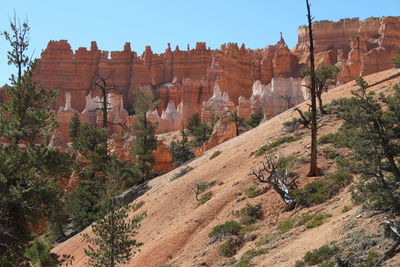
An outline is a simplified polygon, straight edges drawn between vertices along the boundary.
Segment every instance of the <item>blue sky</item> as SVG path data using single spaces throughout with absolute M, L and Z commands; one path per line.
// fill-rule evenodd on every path
M 154 52 L 163 52 L 169 42 L 173 48 L 178 44 L 181 49 L 186 49 L 187 44 L 194 48 L 196 42 L 203 41 L 212 48 L 217 48 L 223 43 L 230 42 L 245 43 L 248 48 L 261 48 L 277 42 L 279 38 L 279 32 L 283 32 L 284 37 L 291 49 L 297 41 L 297 27 L 306 23 L 305 10 L 305 0 L 205 0 L 201 1 L 189 0 L 147 0 L 143 1 L 129 0 L 115 0 L 111 1 L 97 0 L 0 0 L 0 31 L 8 30 L 8 17 L 12 15 L 14 8 L 19 18 L 27 17 L 31 28 L 31 49 L 36 57 L 40 56 L 40 52 L 45 49 L 49 40 L 67 39 L 74 50 L 81 46 L 90 47 L 91 40 L 96 40 L 100 50 L 122 50 L 125 41 L 131 42 L 132 49 L 141 54 L 146 45 L 151 45 Z M 372 16 L 395 16 L 400 15 L 400 0 L 311 0 L 313 14 L 316 20 L 337 20 L 348 17 L 359 17 L 363 19 Z M 0 46 L 0 85 L 6 83 L 10 74 L 14 69 L 7 66 L 6 52 L 9 48 L 2 35 Z

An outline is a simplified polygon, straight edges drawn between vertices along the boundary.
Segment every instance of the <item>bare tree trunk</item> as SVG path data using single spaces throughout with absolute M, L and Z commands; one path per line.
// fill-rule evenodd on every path
M 317 96 L 316 91 L 316 78 L 315 69 L 314 46 L 313 42 L 312 21 L 313 19 L 311 15 L 309 0 L 306 0 L 307 8 L 308 28 L 309 32 L 310 50 L 310 63 L 311 67 L 310 69 L 311 87 L 310 91 L 311 95 L 311 155 L 310 170 L 307 176 L 318 176 L 319 172 L 317 162 L 317 109 L 316 100 Z
M 318 93 L 317 96 L 318 101 L 319 109 L 321 113 L 322 114 L 326 114 L 326 112 L 323 107 L 323 103 L 321 94 Z

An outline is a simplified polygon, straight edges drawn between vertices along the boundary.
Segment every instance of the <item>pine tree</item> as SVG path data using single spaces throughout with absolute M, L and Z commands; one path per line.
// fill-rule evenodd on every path
M 249 119 L 244 123 L 252 128 L 253 128 L 257 127 L 261 122 L 264 116 L 263 112 L 261 110 L 257 112 L 252 114 L 251 115 L 250 119 Z
M 67 212 L 72 219 L 75 225 L 78 229 L 82 229 L 94 221 L 99 218 L 101 206 L 100 200 L 105 191 L 106 169 L 109 158 L 106 144 L 107 140 L 107 132 L 105 128 L 98 129 L 87 123 L 83 123 L 80 127 L 77 137 L 73 141 L 72 145 L 74 149 L 78 151 L 81 157 L 76 170 L 80 182 L 75 190 L 66 197 L 65 206 Z M 82 161 L 87 162 L 82 165 Z
M 334 84 L 336 80 L 337 76 L 340 71 L 341 70 L 337 67 L 333 65 L 329 66 L 323 66 L 317 69 L 316 69 L 315 73 L 316 79 L 316 94 L 318 101 L 321 114 L 326 114 L 326 112 L 323 107 L 322 94 L 327 91 L 328 91 L 328 86 Z M 310 69 L 308 68 L 302 71 L 304 76 L 306 76 L 310 77 L 311 73 Z
M 400 170 L 396 159 L 400 156 L 400 147 L 399 143 L 400 135 L 400 86 L 395 86 L 395 95 L 388 97 L 382 94 L 377 98 L 373 92 L 367 92 L 368 84 L 361 78 L 356 81 L 359 87 L 358 91 L 353 92 L 354 97 L 342 101 L 340 117 L 345 121 L 341 129 L 342 141 L 344 145 L 352 149 L 352 151 L 348 158 L 349 160 L 345 166 L 352 172 L 361 175 L 361 179 L 354 191 L 354 196 L 357 200 L 374 208 L 385 211 L 390 211 L 400 214 L 400 195 L 398 189 L 398 185 L 400 182 Z M 381 104 L 385 104 L 387 108 L 383 109 Z
M 210 137 L 211 136 L 215 119 L 212 119 L 210 124 L 205 122 L 202 122 L 198 113 L 195 113 L 190 119 L 188 123 L 188 130 L 193 139 L 191 142 L 193 147 L 199 147 L 205 143 Z
M 240 128 L 244 126 L 244 119 L 240 117 L 239 116 L 237 111 L 236 109 L 232 112 L 230 112 L 231 120 L 235 125 L 235 130 L 236 136 L 238 136 L 240 132 Z
M 137 121 L 133 128 L 135 134 L 135 138 L 132 145 L 132 158 L 134 166 L 141 174 L 140 183 L 153 177 L 152 165 L 154 161 L 152 154 L 157 147 L 157 139 L 155 135 L 156 126 L 148 120 L 146 115 L 147 111 L 153 110 L 157 104 L 152 91 L 149 87 L 139 88 L 136 95 L 135 108 Z
M 79 117 L 80 116 L 76 113 L 74 113 L 74 114 L 71 118 L 69 125 L 69 136 L 73 142 L 75 138 L 77 138 L 79 131 L 79 130 L 81 123 Z
M 57 254 L 51 253 L 51 244 L 41 238 L 36 238 L 33 242 L 31 246 L 27 249 L 26 250 L 24 254 L 26 258 L 28 258 L 30 263 L 35 267 L 55 267 L 59 266 L 60 260 L 59 262 Z
M 132 248 L 142 245 L 134 239 L 136 233 L 135 229 L 139 227 L 139 224 L 144 217 L 145 213 L 140 214 L 132 219 L 128 219 L 128 214 L 130 210 L 129 206 L 123 204 L 122 199 L 118 195 L 124 183 L 123 174 L 119 160 L 112 158 L 107 168 L 107 188 L 105 196 L 103 199 L 102 212 L 103 217 L 96 222 L 92 227 L 93 232 L 93 236 L 83 235 L 89 244 L 88 248 L 84 250 L 86 255 L 89 256 L 88 265 L 95 267 L 114 267 L 119 265 L 128 263 L 132 255 Z
M 194 153 L 193 152 L 189 146 L 188 137 L 187 131 L 185 129 L 181 129 L 180 131 L 181 135 L 181 140 L 177 141 L 172 141 L 169 146 L 169 150 L 172 154 L 173 162 L 175 165 L 179 166 L 183 164 L 194 157 Z
M 50 217 L 54 205 L 60 200 L 53 197 L 59 192 L 59 178 L 70 175 L 69 166 L 71 162 L 69 155 L 50 149 L 48 145 L 53 129 L 56 124 L 54 116 L 50 111 L 49 105 L 56 95 L 54 91 L 42 89 L 33 79 L 37 64 L 32 64 L 26 55 L 29 44 L 29 27 L 26 22 L 20 23 L 15 14 L 10 22 L 11 32 L 4 32 L 3 34 L 12 47 L 8 54 L 8 63 L 17 67 L 17 75 L 11 75 L 10 84 L 5 87 L 5 93 L 7 97 L 7 102 L 0 105 L 0 136 L 9 142 L 0 146 L 0 262 L 0 266 L 18 266 L 25 262 L 25 257 L 23 253 L 33 238 L 35 229 Z

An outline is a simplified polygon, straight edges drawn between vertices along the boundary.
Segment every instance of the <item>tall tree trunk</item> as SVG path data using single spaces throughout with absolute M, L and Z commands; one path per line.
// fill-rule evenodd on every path
M 307 176 L 318 176 L 319 172 L 317 162 L 317 107 L 316 100 L 317 96 L 316 91 L 316 81 L 315 68 L 314 47 L 313 40 L 312 23 L 313 17 L 312 19 L 310 8 L 309 0 L 306 0 L 307 8 L 308 28 L 309 32 L 310 52 L 310 63 L 311 67 L 310 69 L 311 87 L 310 91 L 311 95 L 311 155 L 310 170 Z

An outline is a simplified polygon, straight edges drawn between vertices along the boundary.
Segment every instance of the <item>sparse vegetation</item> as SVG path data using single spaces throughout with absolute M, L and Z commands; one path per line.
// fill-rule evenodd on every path
M 211 160 L 219 156 L 222 152 L 218 150 L 216 151 L 211 155 L 209 159 Z
M 208 201 L 212 198 L 212 193 L 210 192 L 208 192 L 204 194 L 200 197 L 199 201 L 199 205 L 201 205 L 207 202 Z
M 204 192 L 215 185 L 216 183 L 216 181 L 213 181 L 208 183 L 204 182 L 197 183 L 196 182 L 195 187 L 196 200 L 200 201 L 200 200 L 199 196 Z M 206 201 L 204 203 L 210 199 L 212 195 L 208 195 L 210 196 L 206 196 L 204 200 Z M 210 192 L 209 192 L 210 194 L 212 193 Z M 208 200 L 205 200 L 206 199 Z
M 185 129 L 181 129 L 180 133 L 181 135 L 181 140 L 177 141 L 175 141 L 175 140 L 171 142 L 168 148 L 171 154 L 173 159 L 173 163 L 177 166 L 179 166 L 183 164 L 191 159 L 195 156 L 192 150 L 189 145 L 188 137 L 188 133 Z
M 284 122 L 283 125 L 283 129 L 285 133 L 292 133 L 299 129 L 301 123 L 301 119 L 297 118 L 293 118 L 292 120 Z
M 239 244 L 233 240 L 227 240 L 219 246 L 219 253 L 223 256 L 227 257 L 231 257 L 235 255 L 239 247 Z
M 131 209 L 132 212 L 135 212 L 141 208 L 145 203 L 144 201 L 139 201 L 139 202 L 134 204 Z
M 288 219 L 286 220 L 285 220 L 278 222 L 277 227 L 279 231 L 279 234 L 281 234 L 285 233 L 289 231 L 293 228 L 294 225 L 292 220 Z
M 245 207 L 240 210 L 241 218 L 240 222 L 243 224 L 252 224 L 258 220 L 262 218 L 263 214 L 261 209 L 261 205 L 259 204 L 255 205 L 247 204 L 246 207 Z
M 325 245 L 318 249 L 308 252 L 307 252 L 302 261 L 298 261 L 295 266 L 311 266 L 315 265 L 320 264 L 329 260 L 340 252 L 337 246 L 331 246 Z M 331 266 L 329 265 L 323 265 L 326 266 Z
M 321 213 L 323 214 L 318 214 L 314 216 L 313 217 L 306 225 L 307 228 L 314 228 L 319 226 L 323 224 L 327 218 L 331 217 L 331 215 L 326 213 Z
M 242 227 L 239 233 L 241 235 L 245 235 L 258 229 L 257 228 L 257 227 L 253 225 L 246 225 L 242 226 Z
M 335 173 L 331 174 L 324 177 L 316 180 L 308 184 L 302 189 L 298 189 L 294 191 L 292 195 L 294 200 L 301 205 L 309 207 L 315 205 L 323 203 L 330 199 L 335 195 L 343 188 L 351 183 L 352 177 L 348 173 L 340 172 Z
M 173 175 L 170 179 L 170 181 L 172 181 L 184 175 L 194 169 L 190 166 L 183 166 L 185 167 L 181 167 L 179 171 Z
M 297 135 L 290 136 L 286 136 L 282 137 L 271 143 L 270 144 L 261 146 L 257 152 L 255 154 L 256 156 L 260 156 L 264 154 L 269 151 L 271 151 L 275 148 L 282 144 L 287 143 L 289 143 L 297 141 L 301 139 L 301 135 L 297 134 Z
M 258 256 L 263 255 L 268 253 L 268 249 L 266 248 L 262 248 L 258 249 L 251 249 L 247 251 L 242 255 L 241 260 L 246 259 L 250 260 Z
M 330 159 L 334 159 L 339 156 L 341 155 L 335 150 L 331 148 L 327 147 L 328 148 L 324 148 L 322 151 L 325 157 L 325 158 Z
M 261 122 L 264 116 L 263 112 L 262 111 L 258 111 L 260 112 L 253 113 L 250 118 L 249 120 L 245 121 L 245 124 L 253 128 L 257 127 Z
M 344 206 L 341 212 L 344 213 L 345 213 L 351 210 L 351 207 L 349 206 Z
M 244 191 L 245 195 L 249 198 L 254 198 L 263 194 L 267 191 L 265 187 L 259 189 L 257 184 L 253 184 Z
M 210 238 L 215 238 L 219 239 L 224 237 L 234 235 L 232 236 L 239 235 L 241 228 L 241 227 L 239 223 L 235 221 L 228 221 L 223 224 L 218 225 L 214 227 L 213 227 L 212 231 L 208 234 Z
M 341 133 L 328 133 L 328 134 L 321 136 L 318 140 L 318 144 L 332 144 L 336 147 L 341 147 L 342 145 L 342 139 L 343 137 L 339 134 Z

